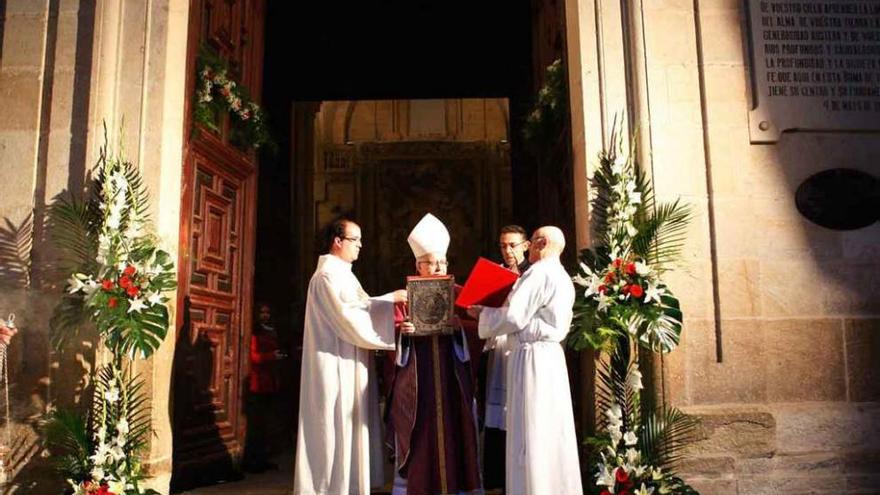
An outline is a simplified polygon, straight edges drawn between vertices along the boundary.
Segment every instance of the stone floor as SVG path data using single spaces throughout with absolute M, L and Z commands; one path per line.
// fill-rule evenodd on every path
M 280 455 L 272 461 L 279 465 L 279 469 L 259 474 L 248 474 L 243 480 L 204 487 L 182 493 L 188 495 L 288 495 L 292 493 L 293 473 L 293 452 Z M 390 493 L 390 484 L 383 490 L 374 490 L 371 495 L 384 495 Z M 489 490 L 485 495 L 501 495 L 501 490 Z
M 243 480 L 204 487 L 182 493 L 189 495 L 283 495 L 288 495 L 292 493 L 293 479 L 293 452 L 283 454 L 272 460 L 279 466 L 278 470 L 257 474 L 247 474 Z

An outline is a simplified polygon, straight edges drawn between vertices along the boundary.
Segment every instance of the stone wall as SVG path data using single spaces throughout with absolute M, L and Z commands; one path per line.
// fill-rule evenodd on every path
M 574 120 L 583 119 L 585 169 L 593 165 L 598 139 L 607 135 L 611 110 L 624 110 L 639 129 L 642 146 L 641 160 L 652 174 L 659 199 L 681 198 L 694 206 L 696 215 L 685 251 L 685 267 L 669 278 L 670 285 L 681 298 L 686 320 L 682 346 L 662 361 L 660 391 L 667 401 L 703 418 L 700 439 L 682 473 L 704 494 L 810 493 L 874 493 L 880 490 L 880 388 L 877 384 L 880 335 L 880 243 L 880 223 L 855 231 L 834 231 L 814 225 L 796 211 L 794 191 L 810 175 L 829 168 L 848 167 L 880 176 L 880 136 L 876 133 L 785 133 L 776 144 L 750 144 L 748 114 L 751 104 L 745 16 L 742 1 L 651 0 L 631 2 L 568 2 L 569 28 L 569 55 L 573 60 Z M 625 100 L 599 88 L 623 83 L 631 89 Z M 630 75 L 622 79 L 602 67 L 626 62 Z M 615 37 L 614 27 L 623 24 L 625 32 Z
M 10 348 L 10 377 L 14 421 L 11 459 L 12 485 L 28 493 L 58 493 L 58 478 L 52 478 L 37 439 L 37 425 L 43 413 L 51 407 L 74 407 L 87 401 L 87 375 L 97 360 L 94 335 L 87 332 L 69 342 L 61 353 L 52 352 L 49 343 L 49 318 L 67 276 L 52 268 L 54 255 L 45 224 L 48 207 L 61 195 L 81 193 L 104 140 L 103 125 L 106 121 L 111 144 L 123 143 L 128 157 L 139 166 L 152 196 L 152 215 L 157 233 L 175 257 L 178 237 L 185 55 L 188 1 L 159 1 L 98 2 L 86 0 L 11 0 L 0 3 L 0 47 L 0 170 L 0 313 L 15 312 L 20 333 Z M 148 467 L 157 475 L 156 487 L 167 491 L 171 453 L 168 394 L 174 339 L 170 339 L 153 360 L 139 366 L 154 397 L 154 427 L 157 433 L 148 456 Z M 124 138 L 119 137 L 124 118 Z

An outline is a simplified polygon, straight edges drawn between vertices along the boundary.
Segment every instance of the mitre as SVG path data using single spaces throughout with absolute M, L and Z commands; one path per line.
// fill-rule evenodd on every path
M 448 231 L 444 224 L 436 217 L 429 213 L 421 219 L 411 232 L 407 240 L 416 258 L 430 253 L 441 254 L 445 256 L 450 242 L 450 236 Z

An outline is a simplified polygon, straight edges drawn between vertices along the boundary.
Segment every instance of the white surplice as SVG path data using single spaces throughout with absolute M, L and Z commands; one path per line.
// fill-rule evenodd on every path
M 575 287 L 558 259 L 550 258 L 534 263 L 513 286 L 506 305 L 500 308 L 484 308 L 479 318 L 479 334 L 482 339 L 507 334 L 507 347 L 510 353 L 507 358 L 506 459 L 506 493 L 513 495 L 556 495 L 583 494 L 567 368 L 561 343 L 570 329 Z
M 322 255 L 309 284 L 305 313 L 299 415 L 294 487 L 294 493 L 305 495 L 320 494 L 335 495 L 354 494 L 369 495 L 371 485 L 380 487 L 383 483 L 378 395 L 375 380 L 370 379 L 373 349 L 394 350 L 394 315 L 391 294 L 376 298 L 368 297 L 351 269 L 351 264 L 333 255 Z

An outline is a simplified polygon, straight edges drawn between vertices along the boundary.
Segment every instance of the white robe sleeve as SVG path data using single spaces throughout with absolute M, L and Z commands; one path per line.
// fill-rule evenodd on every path
M 545 303 L 546 297 L 544 290 L 546 278 L 543 273 L 532 269 L 523 276 L 511 292 L 506 305 L 499 308 L 484 307 L 479 317 L 479 338 L 487 339 L 491 337 L 509 334 L 524 330 L 530 324 L 540 324 L 534 318 L 535 314 Z
M 331 276 L 323 275 L 316 280 L 315 292 L 320 304 L 328 306 L 324 314 L 331 330 L 336 333 L 338 337 L 347 342 L 358 347 L 372 349 L 393 350 L 394 346 L 393 305 L 387 295 L 382 297 L 353 302 L 343 302 L 339 296 L 339 290 L 335 285 Z

